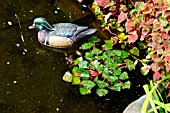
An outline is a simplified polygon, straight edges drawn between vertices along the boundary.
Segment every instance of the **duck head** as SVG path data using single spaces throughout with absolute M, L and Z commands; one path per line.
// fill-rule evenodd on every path
M 35 18 L 32 25 L 28 27 L 30 28 L 28 29 L 34 29 L 35 28 L 39 30 L 48 29 L 49 30 L 53 30 L 53 27 L 48 23 L 46 19 L 42 17 L 37 17 L 39 18 Z

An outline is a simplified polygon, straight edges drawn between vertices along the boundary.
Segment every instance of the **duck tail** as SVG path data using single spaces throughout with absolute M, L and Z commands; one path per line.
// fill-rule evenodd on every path
M 96 29 L 87 29 L 86 31 L 82 32 L 84 35 L 90 35 L 96 32 L 98 30 Z
M 78 42 L 87 36 L 92 34 L 96 32 L 98 30 L 96 29 L 88 29 L 84 31 L 79 33 L 75 38 L 76 38 L 76 42 Z

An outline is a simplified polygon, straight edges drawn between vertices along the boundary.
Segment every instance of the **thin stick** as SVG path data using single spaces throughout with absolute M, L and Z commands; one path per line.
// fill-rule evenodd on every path
M 20 31 L 21 35 L 21 40 L 24 42 L 25 42 L 24 39 L 23 34 L 21 30 L 21 26 L 20 21 L 16 13 L 15 16 L 17 18 L 20 29 L 21 33 Z M 24 44 L 25 44 L 26 43 L 24 43 Z

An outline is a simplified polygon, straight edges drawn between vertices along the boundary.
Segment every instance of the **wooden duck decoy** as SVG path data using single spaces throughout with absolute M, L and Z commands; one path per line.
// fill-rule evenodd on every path
M 98 30 L 94 29 L 89 29 L 88 27 L 84 26 L 79 26 L 75 24 L 69 23 L 59 23 L 51 25 L 49 24 L 45 18 L 41 17 L 37 18 L 35 18 L 33 22 L 33 25 L 28 28 L 31 29 L 35 28 L 39 30 L 38 35 L 38 39 L 40 43 L 46 46 L 57 48 L 66 48 L 74 45 L 78 42 L 79 42 L 84 38 L 87 36 L 92 34 L 96 32 Z

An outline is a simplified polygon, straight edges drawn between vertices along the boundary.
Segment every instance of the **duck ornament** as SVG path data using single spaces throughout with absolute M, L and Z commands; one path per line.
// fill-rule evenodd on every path
M 45 18 L 41 17 L 37 18 L 35 18 L 33 22 L 33 25 L 28 28 L 31 29 L 35 28 L 39 30 L 38 35 L 38 39 L 40 43 L 46 46 L 52 47 L 55 48 L 65 48 L 70 47 L 81 41 L 81 40 L 87 36 L 92 34 L 96 32 L 98 30 L 94 29 L 89 29 L 88 27 L 84 26 L 79 26 L 75 24 L 69 23 L 59 23 L 51 25 L 49 24 Z

